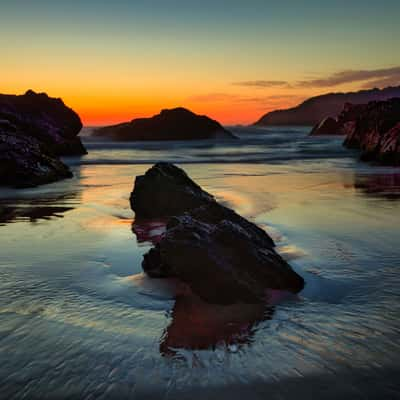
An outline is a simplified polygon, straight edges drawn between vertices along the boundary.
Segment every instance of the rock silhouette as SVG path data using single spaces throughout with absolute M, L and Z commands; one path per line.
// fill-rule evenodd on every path
M 39 93 L 29 90 L 23 95 L 10 95 L 0 94 L 0 120 L 4 120 L 8 121 L 18 129 L 18 134 L 35 138 L 45 145 L 50 151 L 56 155 L 79 155 L 86 154 L 86 151 L 82 144 L 78 134 L 82 128 L 82 124 L 78 115 L 71 109 L 66 106 L 60 98 L 52 98 L 44 93 Z
M 116 125 L 99 128 L 94 131 L 93 136 L 107 137 L 115 140 L 124 141 L 148 141 L 155 140 L 159 141 L 170 140 L 189 140 L 212 139 L 235 139 L 234 135 L 220 125 L 217 121 L 213 120 L 206 116 L 197 115 L 185 108 L 164 109 L 159 114 L 149 118 L 143 118 L 135 119 L 130 122 L 123 123 Z
M 81 155 L 87 153 L 77 135 L 82 128 L 82 124 L 78 115 L 64 104 L 61 99 L 51 98 L 44 93 L 38 94 L 30 90 L 23 95 L 8 95 L 0 94 L 0 185 L 19 187 L 30 187 L 53 182 L 62 179 L 72 177 L 72 173 L 66 165 L 57 158 L 61 155 Z

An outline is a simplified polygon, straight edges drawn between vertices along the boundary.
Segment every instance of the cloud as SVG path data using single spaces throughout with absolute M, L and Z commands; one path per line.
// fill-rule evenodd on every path
M 305 80 L 297 82 L 294 86 L 306 88 L 325 87 L 331 87 L 349 83 L 366 82 L 363 86 L 368 88 L 378 86 L 378 87 L 387 86 L 400 83 L 400 67 L 393 67 L 391 68 L 386 68 L 370 70 L 346 70 L 340 71 L 323 78 Z
M 201 102 L 210 102 L 227 101 L 231 101 L 236 99 L 238 97 L 235 95 L 224 93 L 206 93 L 208 94 L 196 95 L 188 97 L 189 102 L 190 101 Z
M 240 94 L 222 93 L 210 93 L 204 94 L 191 96 L 187 98 L 188 101 L 203 102 L 228 102 L 232 104 L 247 104 L 257 106 L 272 106 L 290 101 L 294 103 L 304 99 L 302 96 L 298 96 L 289 94 L 276 95 L 258 96 L 245 96 Z
M 233 82 L 233 85 L 260 88 L 285 87 L 289 87 L 290 86 L 289 82 L 285 81 L 277 80 L 251 80 L 249 81 L 245 81 Z
M 373 87 L 375 88 L 376 87 L 380 88 L 392 86 L 399 86 L 400 84 L 400 74 L 397 76 L 392 76 L 374 80 L 363 84 L 362 88 L 364 89 L 368 89 Z
M 400 66 L 395 67 L 367 70 L 345 70 L 339 71 L 325 77 L 314 78 L 293 82 L 282 80 L 254 80 L 234 82 L 233 85 L 257 88 L 284 88 L 288 89 L 321 88 L 333 87 L 353 83 L 362 83 L 361 88 L 383 87 L 400 85 Z

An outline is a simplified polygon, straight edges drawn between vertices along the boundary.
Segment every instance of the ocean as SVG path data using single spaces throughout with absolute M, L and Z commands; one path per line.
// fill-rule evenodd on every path
M 84 135 L 83 140 L 89 152 L 88 156 L 64 158 L 75 178 L 32 189 L 0 189 L 0 399 L 52 399 L 193 398 L 328 398 L 397 398 L 399 392 L 398 375 L 400 366 L 400 169 L 374 166 L 358 161 L 358 152 L 344 148 L 340 137 L 308 137 L 309 128 L 300 127 L 260 128 L 233 127 L 233 131 L 241 140 L 173 142 L 112 142 Z M 141 258 L 151 247 L 150 237 L 162 234 L 162 223 L 135 227 L 129 200 L 135 176 L 142 174 L 156 161 L 170 161 L 183 168 L 191 178 L 222 202 L 261 226 L 274 238 L 278 250 L 306 281 L 305 289 L 296 296 L 286 297 L 264 306 L 218 306 L 176 298 L 176 282 L 153 280 L 142 275 Z

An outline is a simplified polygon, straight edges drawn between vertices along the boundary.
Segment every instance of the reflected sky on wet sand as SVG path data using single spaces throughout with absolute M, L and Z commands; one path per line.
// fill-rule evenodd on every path
M 249 309 L 238 307 L 217 309 L 189 297 L 174 297 L 186 291 L 172 283 L 154 282 L 142 276 L 141 259 L 152 243 L 145 226 L 137 225 L 143 240 L 131 231 L 135 216 L 128 205 L 135 175 L 145 172 L 149 164 L 73 164 L 76 178 L 39 188 L 19 191 L 0 189 L 0 360 L 1 395 L 7 398 L 53 398 L 58 395 L 85 398 L 119 398 L 130 395 L 190 393 L 194 396 L 205 385 L 233 391 L 231 384 L 242 385 L 237 392 L 256 382 L 261 393 L 264 386 L 277 396 L 285 392 L 285 385 L 296 381 L 301 393 L 307 393 L 305 382 L 331 385 L 331 376 L 342 376 L 340 384 L 356 385 L 355 393 L 368 392 L 368 384 L 363 390 L 358 377 L 367 377 L 373 383 L 386 371 L 399 369 L 399 317 L 400 203 L 396 171 L 363 166 L 345 156 L 331 159 L 294 160 L 283 163 L 188 163 L 181 165 L 197 183 L 240 213 L 263 226 L 277 243 L 279 251 L 306 280 L 306 288 L 295 298 L 283 298 L 271 308 Z M 143 158 L 140 149 L 133 148 L 130 158 Z M 340 151 L 332 141 L 333 151 Z M 387 394 L 394 388 L 386 385 Z

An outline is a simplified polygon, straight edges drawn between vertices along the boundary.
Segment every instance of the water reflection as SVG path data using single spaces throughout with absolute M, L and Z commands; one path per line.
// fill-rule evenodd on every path
M 68 188 L 68 190 L 47 192 L 40 188 L 30 193 L 13 193 L 8 197 L 6 191 L 4 197 L 0 197 L 0 225 L 4 225 L 15 222 L 27 222 L 36 223 L 42 220 L 47 220 L 55 218 L 62 218 L 66 212 L 73 210 L 80 202 L 81 198 L 81 191 L 75 188 Z
M 193 294 L 189 294 L 177 297 L 172 312 L 172 319 L 170 324 L 166 329 L 161 339 L 160 352 L 163 356 L 175 356 L 180 349 L 193 350 L 201 350 L 214 349 L 219 345 L 226 346 L 232 351 L 236 351 L 244 345 L 251 343 L 258 323 L 272 318 L 274 307 L 263 304 L 236 304 L 225 306 L 206 303 Z
M 388 199 L 389 200 L 396 200 L 400 199 L 400 172 L 396 173 L 378 174 L 356 174 L 354 177 L 354 187 L 361 193 L 368 196 Z
M 65 193 L 36 193 L 32 194 L 32 197 L 26 196 L 24 197 L 0 198 L 0 225 L 5 225 L 10 223 L 25 221 L 36 223 L 41 220 L 48 220 L 54 218 L 62 218 L 64 213 L 74 209 L 79 202 L 80 195 L 78 191 L 72 191 Z

